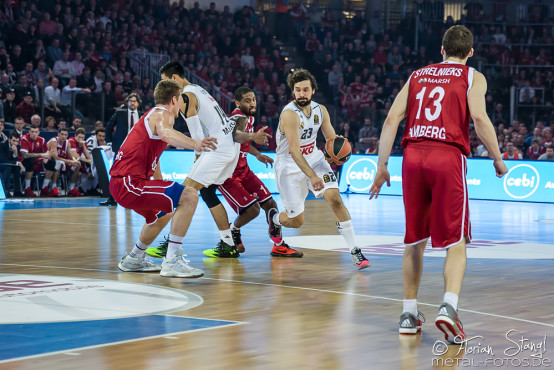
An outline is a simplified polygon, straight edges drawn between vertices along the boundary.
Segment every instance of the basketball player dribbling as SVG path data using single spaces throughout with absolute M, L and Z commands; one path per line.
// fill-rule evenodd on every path
M 313 192 L 316 197 L 324 197 L 334 213 L 337 227 L 350 250 L 352 262 L 358 269 L 368 268 L 370 264 L 355 243 L 355 233 L 349 213 L 343 203 L 339 193 L 337 179 L 329 164 L 325 159 L 323 153 L 316 146 L 316 139 L 320 127 L 324 136 L 328 140 L 337 136 L 331 122 L 326 107 L 311 100 L 317 88 L 317 84 L 313 75 L 308 70 L 300 69 L 291 73 L 287 78 L 287 82 L 294 96 L 294 100 L 285 106 L 281 114 L 276 136 L 277 146 L 275 164 L 275 170 L 277 186 L 286 212 L 278 213 L 276 210 L 269 214 L 270 224 L 270 235 L 280 236 L 282 226 L 294 228 L 300 228 L 304 222 L 304 203 L 309 191 Z
M 390 187 L 390 176 L 386 166 L 400 121 L 407 118 L 401 145 L 405 148 L 402 169 L 402 182 L 406 221 L 405 248 L 403 259 L 403 273 L 404 291 L 403 312 L 400 317 L 399 334 L 416 334 L 422 327 L 416 301 L 422 270 L 424 249 L 430 236 L 433 248 L 447 250 L 444 268 L 444 297 L 434 324 L 445 334 L 445 339 L 452 343 L 462 343 L 466 338 L 458 313 L 458 300 L 466 266 L 466 243 L 470 242 L 471 236 L 466 177 L 466 156 L 470 154 L 469 133 L 469 122 L 471 116 L 477 134 L 492 156 L 496 175 L 500 178 L 509 171 L 502 160 L 494 128 L 486 112 L 485 94 L 487 89 L 487 83 L 483 75 L 466 65 L 467 59 L 473 55 L 473 36 L 467 28 L 457 25 L 448 29 L 443 37 L 441 51 L 443 62 L 422 68 L 414 72 L 396 98 L 385 121 L 381 134 L 377 174 L 370 190 L 370 198 L 377 197 L 384 182 Z
M 196 190 L 171 181 L 163 181 L 158 160 L 168 144 L 200 151 L 215 148 L 216 139 L 210 137 L 196 141 L 173 129 L 174 118 L 178 116 L 181 87 L 171 81 L 160 81 L 153 92 L 156 106 L 144 114 L 132 129 L 119 150 L 110 171 L 110 192 L 119 205 L 134 210 L 145 218 L 146 222 L 142 229 L 139 239 L 131 252 L 122 259 L 118 265 L 121 270 L 129 272 L 160 271 L 160 276 L 193 278 L 202 276 L 204 272 L 189 265 L 183 257 L 182 241 L 188 229 L 198 201 L 198 194 Z M 168 250 L 167 256 L 162 265 L 154 264 L 145 258 L 146 246 L 151 243 L 172 217 L 171 236 L 180 241 Z
M 160 74 L 163 80 L 174 80 L 182 89 L 180 104 L 180 110 L 184 117 L 193 139 L 199 141 L 206 137 L 212 136 L 217 138 L 217 150 L 200 153 L 193 166 L 188 173 L 184 185 L 200 191 L 203 199 L 211 210 L 219 201 L 215 192 L 217 185 L 223 184 L 234 172 L 239 156 L 241 143 L 253 141 L 259 144 L 265 145 L 270 135 L 264 132 L 266 128 L 261 129 L 254 133 L 248 133 L 244 131 L 247 121 L 245 117 L 236 117 L 229 119 L 217 102 L 206 90 L 199 86 L 191 83 L 186 79 L 183 66 L 178 61 L 169 61 L 159 69 Z M 234 244 L 232 234 L 226 213 L 211 212 L 220 232 L 221 240 L 218 246 L 232 254 L 239 254 Z M 170 234 L 168 245 L 168 252 L 175 243 L 181 243 L 183 239 L 175 238 Z

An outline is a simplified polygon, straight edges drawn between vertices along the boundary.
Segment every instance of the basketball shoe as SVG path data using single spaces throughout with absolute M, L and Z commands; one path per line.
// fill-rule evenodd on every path
M 370 266 L 370 263 L 361 252 L 360 248 L 356 247 L 351 251 L 351 258 L 353 265 L 357 267 L 358 271 L 359 270 L 366 268 Z
M 278 257 L 295 257 L 299 258 L 303 256 L 303 252 L 298 251 L 292 248 L 284 242 L 283 241 L 280 245 L 274 244 L 272 251 L 270 253 L 271 256 Z
M 160 243 L 161 244 L 157 247 L 148 247 L 146 250 L 146 254 L 152 257 L 159 258 L 165 257 L 167 253 L 169 241 L 169 237 L 164 237 L 164 241 Z
M 446 340 L 453 344 L 461 344 L 466 339 L 466 335 L 463 330 L 463 326 L 460 320 L 458 315 L 458 311 L 453 308 L 449 303 L 443 302 L 439 308 L 438 315 L 435 321 L 435 324 L 439 330 L 441 330 L 445 335 Z
M 240 256 L 238 251 L 236 247 L 228 244 L 221 240 L 215 248 L 204 250 L 203 253 L 205 255 L 212 258 L 237 258 Z
M 400 315 L 399 330 L 399 334 L 416 334 L 421 331 L 422 327 L 422 323 L 425 322 L 425 318 L 423 314 L 419 311 L 417 317 L 409 312 L 405 312 Z
M 37 197 L 37 194 L 33 192 L 30 186 L 25 189 L 24 193 L 26 197 Z
M 199 269 L 194 268 L 188 264 L 190 261 L 186 260 L 183 256 L 183 250 L 179 249 L 176 254 L 169 258 L 165 258 L 162 264 L 160 275 L 166 277 L 172 277 L 195 278 L 200 277 L 204 275 L 203 271 Z
M 244 253 L 245 251 L 245 247 L 243 243 L 241 238 L 241 234 L 240 229 L 231 229 L 232 236 L 234 244 L 235 244 L 236 248 L 239 253 Z
M 119 263 L 118 267 L 121 271 L 128 272 L 142 272 L 161 271 L 161 264 L 155 264 L 146 258 L 144 257 L 140 258 L 136 257 L 132 257 L 129 255 L 125 255 Z
M 41 189 L 40 193 L 40 197 L 46 197 L 50 196 L 50 192 L 48 188 L 49 187 L 45 187 Z
M 54 186 L 50 192 L 49 191 L 49 196 L 51 197 L 55 197 L 59 196 L 59 192 L 57 188 L 55 187 Z
M 79 196 L 83 195 L 76 187 L 74 188 L 67 193 L 71 196 Z
M 268 211 L 267 220 L 267 221 L 269 225 L 269 234 L 271 241 L 277 245 L 278 245 L 282 243 L 282 238 L 281 225 L 277 225 L 273 220 L 273 215 L 278 214 L 278 210 L 274 208 L 273 208 Z

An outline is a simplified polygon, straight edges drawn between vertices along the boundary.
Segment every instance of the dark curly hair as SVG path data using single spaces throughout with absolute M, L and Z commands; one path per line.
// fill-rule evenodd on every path
M 311 84 L 311 86 L 314 91 L 317 90 L 317 83 L 314 76 L 308 71 L 304 69 L 298 69 L 291 73 L 287 76 L 287 83 L 292 92 L 293 90 L 294 92 L 294 87 L 296 83 L 304 81 L 309 80 Z

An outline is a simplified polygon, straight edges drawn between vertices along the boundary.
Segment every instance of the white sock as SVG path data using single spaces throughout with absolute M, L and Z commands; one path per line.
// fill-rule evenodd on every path
M 135 245 L 132 250 L 129 254 L 129 256 L 137 258 L 141 258 L 144 256 L 146 248 L 149 246 L 145 244 L 140 241 L 140 238 Z
M 275 214 L 274 213 L 273 220 L 273 221 L 275 224 L 280 226 L 281 224 L 279 218 L 280 213 L 279 212 Z
M 49 185 L 51 181 L 51 179 L 44 179 L 43 186 L 43 188 L 48 188 Z
M 408 312 L 415 316 L 417 319 L 418 314 L 417 305 L 417 299 L 404 299 L 403 302 L 403 312 Z
M 77 183 L 70 183 L 69 188 L 69 190 L 73 190 L 75 188 L 76 184 Z
M 227 244 L 231 246 L 233 246 L 235 245 L 233 241 L 231 230 L 230 228 L 228 229 L 219 231 L 220 233 L 221 240 L 225 242 Z
M 167 253 L 166 258 L 169 258 L 177 254 L 177 251 L 182 248 L 182 243 L 184 239 L 184 236 L 178 236 L 171 234 L 169 236 L 169 241 Z
M 355 234 L 351 219 L 347 221 L 337 222 L 337 227 L 339 232 L 343 237 L 345 239 L 346 243 L 352 253 L 352 249 L 356 248 L 355 239 Z
M 25 179 L 25 187 L 26 189 L 30 187 L 31 182 L 30 178 L 29 180 Z
M 231 223 L 230 228 L 231 231 L 236 230 L 240 230 L 240 228 L 237 228 L 234 223 L 235 222 Z
M 458 295 L 454 294 L 456 293 L 449 292 L 445 292 L 443 300 L 443 302 L 445 302 L 449 304 L 456 310 L 457 310 L 458 299 Z

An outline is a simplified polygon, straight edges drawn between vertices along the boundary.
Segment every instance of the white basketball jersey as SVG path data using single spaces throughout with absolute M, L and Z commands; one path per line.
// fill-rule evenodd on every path
M 301 109 L 292 101 L 284 107 L 282 113 L 288 110 L 295 112 L 299 118 L 299 124 L 300 150 L 304 156 L 309 156 L 314 153 L 319 151 L 316 147 L 316 139 L 323 120 L 322 110 L 320 104 L 313 101 L 311 103 L 311 114 L 308 118 Z M 280 122 L 276 133 L 276 139 L 277 145 L 276 154 L 280 156 L 291 157 L 290 152 L 289 145 L 284 133 L 281 131 Z
M 199 141 L 206 137 L 215 137 L 218 141 L 217 146 L 219 151 L 229 149 L 235 146 L 232 133 L 236 124 L 234 120 L 229 119 L 217 102 L 206 90 L 199 86 L 194 84 L 189 84 L 183 89 L 183 93 L 190 93 L 194 94 L 198 102 L 197 114 L 200 121 L 200 127 L 193 127 L 189 126 L 192 138 Z M 188 125 L 190 120 L 185 119 Z

